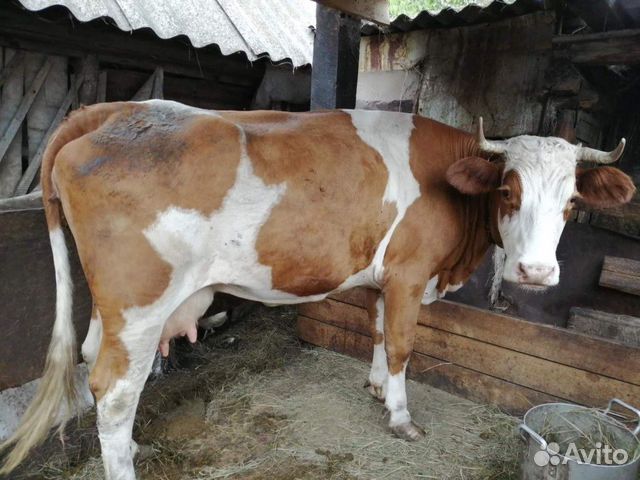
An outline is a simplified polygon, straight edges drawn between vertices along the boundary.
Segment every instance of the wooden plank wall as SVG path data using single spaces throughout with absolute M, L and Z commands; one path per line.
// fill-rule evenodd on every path
M 417 336 L 409 368 L 409 376 L 450 392 L 476 401 L 494 404 L 511 413 L 521 414 L 533 405 L 549 401 L 569 401 L 592 406 L 604 406 L 610 398 L 617 397 L 634 404 L 640 396 L 640 350 L 552 326 L 536 324 L 519 319 L 451 302 L 440 301 L 428 306 L 423 306 L 419 315 Z M 356 289 L 321 302 L 300 306 L 297 329 L 300 338 L 313 344 L 369 361 L 373 352 L 362 290 Z

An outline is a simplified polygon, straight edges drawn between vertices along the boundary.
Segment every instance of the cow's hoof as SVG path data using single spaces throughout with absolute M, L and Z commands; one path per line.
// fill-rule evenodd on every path
M 373 384 L 369 381 L 367 381 L 364 386 L 371 395 L 376 399 L 381 402 L 385 402 L 385 396 L 384 389 L 382 385 L 375 385 Z
M 425 437 L 426 433 L 425 430 L 420 427 L 410 420 L 409 422 L 399 425 L 391 427 L 393 434 L 399 438 L 408 441 L 417 441 Z

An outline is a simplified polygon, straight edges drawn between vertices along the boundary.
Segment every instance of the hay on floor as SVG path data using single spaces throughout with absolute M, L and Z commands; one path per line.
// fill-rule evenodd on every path
M 425 427 L 428 436 L 422 441 L 410 443 L 394 438 L 388 431 L 385 407 L 370 396 L 363 387 L 370 365 L 333 352 L 301 345 L 294 335 L 295 310 L 288 308 L 271 309 L 260 307 L 246 319 L 205 338 L 194 347 L 187 344 L 178 344 L 180 368 L 146 385 L 137 418 L 134 438 L 144 446 L 135 464 L 140 479 L 193 480 L 238 478 L 287 480 L 324 478 L 329 479 L 513 479 L 517 478 L 517 463 L 522 444 L 515 432 L 516 419 L 487 406 L 479 405 L 417 382 L 408 381 L 409 406 L 416 422 Z M 96 480 L 103 478 L 95 432 L 90 416 L 67 438 L 65 452 L 58 451 L 24 473 L 22 478 Z

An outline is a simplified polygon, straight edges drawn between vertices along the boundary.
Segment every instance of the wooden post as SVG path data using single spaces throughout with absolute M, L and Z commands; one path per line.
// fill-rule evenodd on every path
M 311 93 L 311 109 L 355 108 L 360 38 L 360 21 L 330 8 L 318 4 L 316 8 L 316 33 L 314 45 L 314 50 Z
M 99 63 L 96 55 L 88 55 L 79 62 L 76 63 L 76 72 L 81 72 L 83 79 L 77 83 L 81 85 L 78 91 L 78 97 L 80 105 L 90 105 L 96 103 L 97 96 L 99 69 Z

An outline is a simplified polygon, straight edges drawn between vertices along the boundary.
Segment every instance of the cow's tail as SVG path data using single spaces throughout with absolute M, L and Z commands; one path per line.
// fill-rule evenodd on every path
M 44 154 L 41 172 L 41 181 L 45 214 L 48 227 L 54 263 L 56 283 L 56 315 L 43 375 L 39 382 L 36 394 L 21 420 L 20 425 L 10 438 L 0 445 L 0 453 L 12 446 L 0 471 L 0 476 L 7 474 L 16 468 L 26 457 L 32 448 L 41 443 L 54 425 L 59 424 L 59 430 L 63 429 L 66 422 L 73 414 L 77 413 L 78 391 L 75 380 L 76 350 L 76 337 L 72 317 L 72 300 L 73 284 L 71 276 L 68 251 L 62 226 L 62 208 L 52 176 L 55 159 L 59 151 L 68 143 L 98 128 L 122 104 L 99 104 L 73 113 L 56 131 L 49 142 Z

